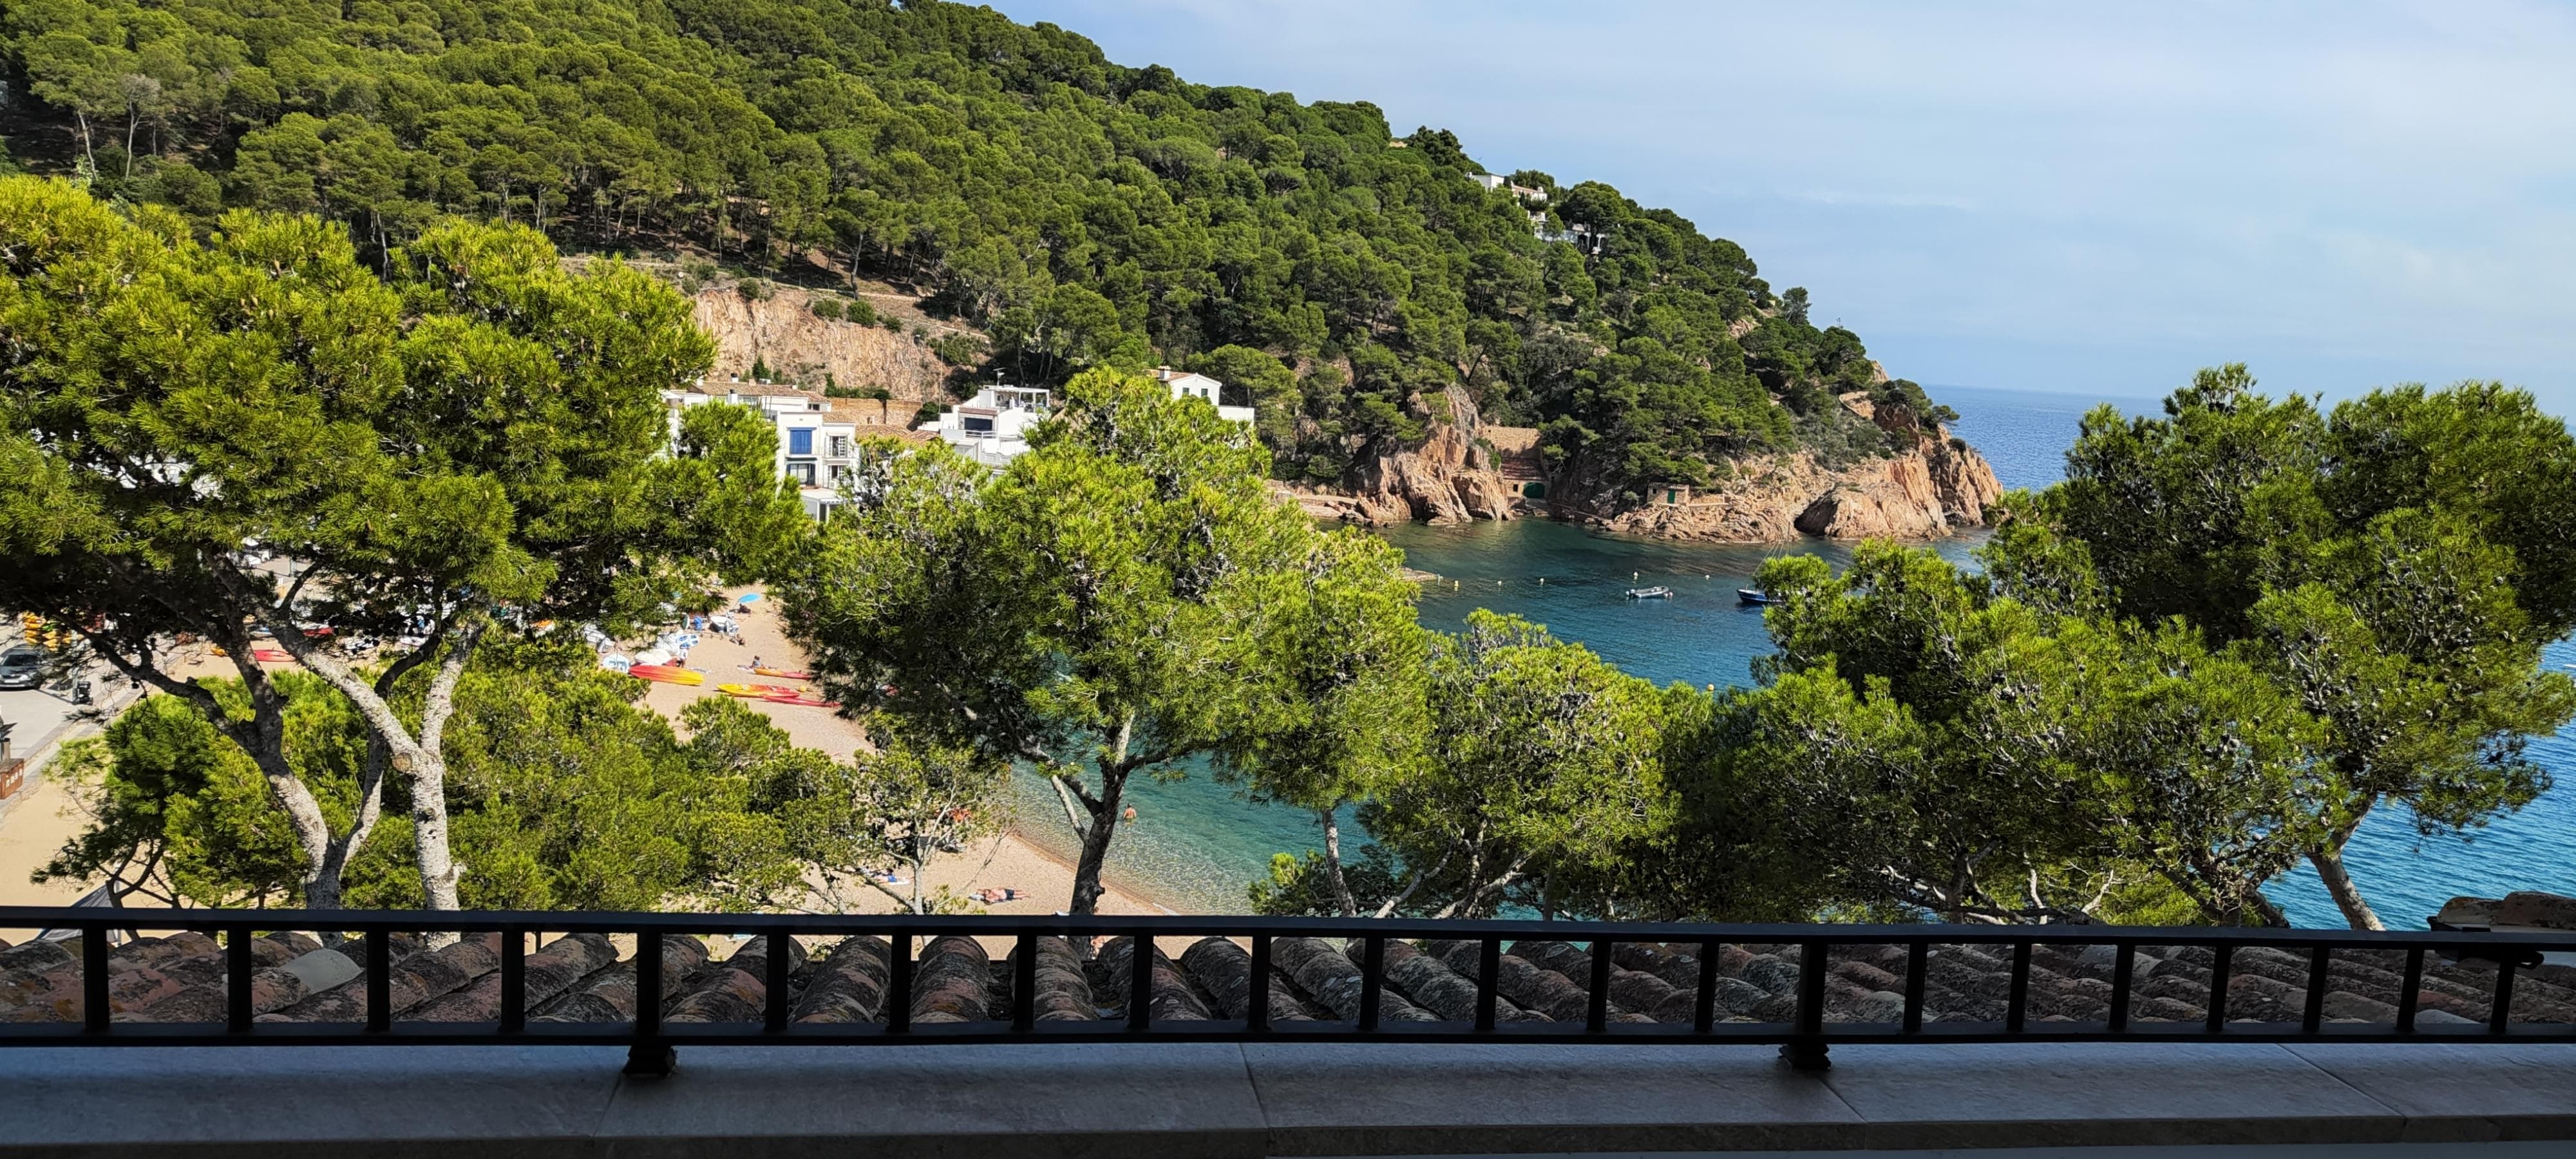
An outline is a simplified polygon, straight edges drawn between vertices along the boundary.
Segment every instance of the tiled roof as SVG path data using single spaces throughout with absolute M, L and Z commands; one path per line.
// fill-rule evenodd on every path
M 222 949 L 204 934 L 181 933 L 135 941 L 111 951 L 110 999 L 119 1022 L 221 1021 L 225 981 Z M 301 933 L 273 933 L 254 940 L 253 1012 L 262 1021 L 358 1022 L 365 1017 L 365 985 L 355 958 Z M 499 1016 L 499 939 L 488 933 L 431 950 L 419 938 L 394 938 L 390 989 L 398 1020 L 489 1023 Z M 618 1022 L 635 1015 L 634 961 L 597 934 L 548 938 L 525 959 L 529 1017 L 540 1022 Z M 663 959 L 666 1022 L 758 1022 L 766 1003 L 767 940 L 717 941 L 720 957 L 697 937 L 666 936 Z M 889 957 L 882 937 L 794 942 L 792 1020 L 835 1023 L 882 1021 Z M 977 938 L 934 938 L 917 951 L 910 1016 L 920 1024 L 1008 1018 L 1014 973 L 1009 955 L 993 956 Z M 1151 1018 L 1156 1022 L 1245 1017 L 1252 960 L 1240 943 L 1205 937 L 1171 955 L 1167 944 L 1152 947 Z M 1387 942 L 1380 1018 L 1387 1022 L 1473 1019 L 1479 942 Z M 1123 1018 L 1136 955 L 1130 938 L 1107 938 L 1088 961 L 1063 939 L 1036 939 L 1036 1015 L 1042 1022 Z M 1362 989 L 1359 943 L 1286 936 L 1274 940 L 1269 1016 L 1276 1022 L 1355 1019 Z M 1569 941 L 1524 939 L 1499 956 L 1497 1018 L 1502 1021 L 1579 1021 L 1587 1016 L 1591 957 Z M 1686 1023 L 1693 1017 L 1700 968 L 1697 945 L 1615 944 L 1606 1005 L 1612 1021 Z M 1926 1021 L 2000 1021 L 2012 978 L 2009 949 L 1945 944 L 1927 953 L 1924 983 Z M 1798 946 L 1746 944 L 1719 947 L 1714 1015 L 1722 1022 L 1790 1021 L 1801 964 Z M 68 1021 L 80 1018 L 79 944 L 40 942 L 0 950 L 0 1021 Z M 2108 945 L 2034 947 L 2027 1012 L 2032 1021 L 2099 1020 L 2108 1016 L 2114 950 Z M 1902 1017 L 1907 952 L 1895 945 L 1835 949 L 1826 983 L 1829 1022 L 1895 1022 Z M 2214 958 L 2207 946 L 2141 947 L 2134 960 L 2133 1022 L 2204 1020 Z M 2227 1013 L 2234 1020 L 2297 1021 L 2303 1015 L 2310 963 L 2302 953 L 2247 946 L 2233 954 Z M 2337 950 L 2331 963 L 2324 1013 L 2332 1021 L 2393 1022 L 2405 965 L 2402 951 Z M 2418 996 L 2421 1021 L 2485 1021 L 2492 1001 L 2494 965 L 2427 958 Z M 2546 964 L 2519 972 L 2511 1001 L 2516 1021 L 2576 1022 L 2576 968 Z

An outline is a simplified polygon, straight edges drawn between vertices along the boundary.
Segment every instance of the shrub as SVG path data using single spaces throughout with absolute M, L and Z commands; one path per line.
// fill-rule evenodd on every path
M 827 320 L 838 321 L 844 317 L 844 308 L 836 299 L 817 297 L 810 304 L 811 312 L 816 316 Z
M 972 366 L 982 359 L 985 347 L 981 340 L 972 335 L 964 333 L 945 334 L 929 343 L 931 352 L 943 361 L 953 366 Z

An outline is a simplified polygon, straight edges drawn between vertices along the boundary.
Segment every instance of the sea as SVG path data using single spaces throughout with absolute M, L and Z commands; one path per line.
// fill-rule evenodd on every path
M 1419 614 L 1428 627 L 1454 631 L 1478 607 L 1524 616 L 1649 681 L 1725 686 L 1751 683 L 1751 660 L 1770 649 L 1759 610 L 1740 606 L 1734 594 L 1769 557 L 1812 552 L 1840 565 L 1849 547 L 1820 540 L 1757 546 L 1710 545 L 1601 534 L 1540 518 L 1498 523 L 1390 528 L 1382 534 L 1405 551 L 1409 565 L 1442 577 L 1426 585 Z M 1183 912 L 1232 913 L 1245 909 L 1248 884 L 1265 875 L 1273 854 L 1319 848 L 1320 832 L 1314 814 L 1250 798 L 1200 765 L 1174 780 L 1137 780 L 1127 792 L 1138 818 L 1122 827 L 1107 866 L 1111 881 Z M 2362 890 L 2391 928 L 2421 928 L 2448 897 L 2533 889 L 2576 894 L 2576 785 L 2561 785 L 2522 810 L 2465 833 L 2420 834 L 2405 809 L 2384 805 L 2367 819 L 2349 848 L 2347 861 Z M 1952 429 L 1985 454 L 2006 489 L 2043 487 L 2061 478 L 2063 456 L 2085 412 L 2104 403 L 2131 414 L 2157 413 L 2156 400 L 2031 393 L 1953 386 L 1930 391 L 1962 415 Z M 1069 859 L 1075 846 L 1061 804 L 1041 780 L 1025 773 L 1017 781 L 1018 828 L 1026 837 Z M 2303 866 L 2267 887 L 2296 926 L 2332 928 L 2345 923 L 2311 869 Z M 2555 775 L 2576 775 L 2576 736 L 2536 739 L 2528 752 Z M 1965 563 L 1983 538 L 1973 533 L 1933 544 L 1943 555 Z M 2576 667 L 2576 639 L 2545 648 L 2545 668 Z M 1670 600 L 1629 601 L 1623 590 L 1648 584 L 1674 588 Z M 1344 817 L 1346 851 L 1359 840 Z

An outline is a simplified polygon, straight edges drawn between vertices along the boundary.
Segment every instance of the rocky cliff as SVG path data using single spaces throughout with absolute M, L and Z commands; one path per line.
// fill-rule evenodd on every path
M 1782 541 L 1809 535 L 1837 538 L 1931 538 L 1982 524 L 2002 489 L 1982 455 L 1938 425 L 1927 427 L 1902 408 L 1873 408 L 1865 395 L 1845 396 L 1843 406 L 1911 446 L 1888 457 L 1828 468 L 1807 452 L 1739 459 L 1725 479 L 1707 488 L 1664 488 L 1641 506 L 1625 506 L 1610 489 L 1592 486 L 1579 468 L 1548 480 L 1547 514 L 1611 530 L 1679 539 L 1751 543 Z M 1419 449 L 1375 456 L 1354 471 L 1351 486 L 1327 489 L 1282 487 L 1313 515 L 1368 524 L 1510 518 L 1526 505 L 1500 470 L 1473 404 L 1454 386 L 1445 398 L 1448 414 Z
M 720 383 L 736 377 L 749 382 L 755 361 L 767 363 L 774 379 L 820 390 L 828 381 L 846 387 L 884 387 L 899 399 L 944 398 L 951 368 L 905 330 L 899 333 L 873 325 L 826 319 L 812 312 L 813 295 L 802 289 L 777 286 L 765 298 L 747 298 L 732 284 L 703 289 L 692 300 L 696 321 L 715 338 L 719 351 L 708 381 Z
M 1728 542 L 1768 542 L 1810 535 L 1838 539 L 1931 538 L 1987 523 L 1988 508 L 2002 493 L 1990 465 L 1971 447 L 1938 424 L 1925 426 L 1912 412 L 1898 407 L 1874 407 L 1863 393 L 1844 396 L 1841 405 L 1911 446 L 1890 456 L 1835 468 L 1824 466 L 1807 452 L 1739 460 L 1728 477 L 1697 491 L 1673 489 L 1634 509 L 1616 510 L 1600 496 L 1571 487 L 1553 496 L 1556 513 L 1609 529 L 1667 537 Z
M 1372 455 L 1356 466 L 1346 488 L 1281 487 L 1313 515 L 1374 526 L 1418 520 L 1438 524 L 1480 519 L 1507 520 L 1515 517 L 1520 506 L 1515 487 L 1502 477 L 1495 452 L 1483 437 L 1484 425 L 1474 404 L 1464 390 L 1452 385 L 1442 395 L 1416 399 L 1415 412 L 1430 419 L 1429 435 L 1419 447 Z

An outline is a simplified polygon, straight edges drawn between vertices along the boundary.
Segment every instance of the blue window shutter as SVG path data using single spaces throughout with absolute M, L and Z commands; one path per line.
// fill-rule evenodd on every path
M 813 431 L 809 428 L 792 428 L 789 432 L 789 453 L 795 455 L 812 455 Z

